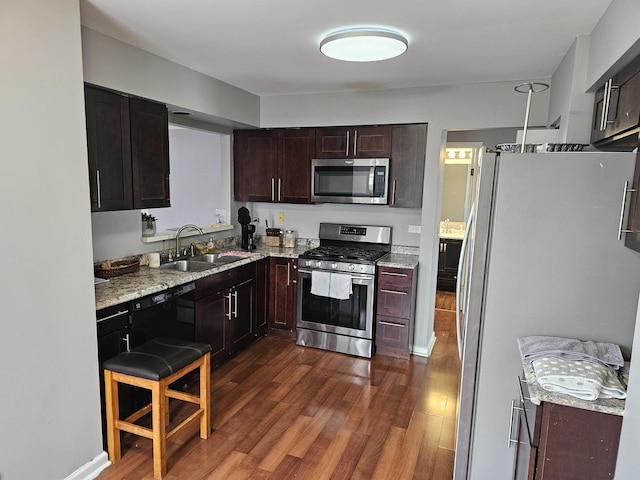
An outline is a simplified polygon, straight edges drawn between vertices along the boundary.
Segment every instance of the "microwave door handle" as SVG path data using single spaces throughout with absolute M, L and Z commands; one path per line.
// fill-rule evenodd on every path
M 346 135 L 346 151 L 345 156 L 349 156 L 349 143 L 350 139 L 349 130 L 347 130 Z
M 374 186 L 375 172 L 375 168 L 373 165 L 370 169 L 369 178 L 369 195 L 372 199 L 374 196 Z

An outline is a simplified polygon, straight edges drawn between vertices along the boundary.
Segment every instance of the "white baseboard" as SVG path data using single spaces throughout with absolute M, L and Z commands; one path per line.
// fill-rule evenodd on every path
M 106 468 L 111 465 L 106 452 L 102 452 L 92 460 L 79 468 L 71 474 L 64 479 L 66 480 L 90 480 L 94 479 Z
M 436 342 L 436 336 L 432 335 L 430 339 L 429 343 L 426 347 L 422 346 L 413 345 L 412 354 L 419 356 L 426 357 L 430 357 Z

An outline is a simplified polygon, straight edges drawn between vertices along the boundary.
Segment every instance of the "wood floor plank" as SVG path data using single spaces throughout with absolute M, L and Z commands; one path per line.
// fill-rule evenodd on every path
M 201 440 L 195 430 L 178 436 L 167 445 L 168 467 L 167 480 L 260 480 L 269 479 L 324 480 L 393 479 L 447 480 L 452 478 L 460 367 L 457 351 L 454 312 L 437 310 L 433 321 L 437 339 L 431 358 L 413 356 L 404 360 L 377 355 L 368 359 L 296 346 L 294 340 L 273 336 L 261 338 L 240 354 L 213 371 L 211 388 L 213 432 L 207 440 Z M 123 459 L 100 473 L 98 480 L 153 479 L 151 441 L 124 434 L 123 439 Z M 187 407 L 172 401 L 170 405 L 172 422 L 178 422 L 187 415 Z

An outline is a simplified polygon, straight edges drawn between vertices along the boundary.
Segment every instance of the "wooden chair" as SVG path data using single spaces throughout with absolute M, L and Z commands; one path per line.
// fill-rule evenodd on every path
M 154 478 L 160 480 L 167 472 L 166 451 L 166 444 L 168 440 L 195 422 L 200 423 L 200 438 L 207 439 L 210 433 L 210 345 L 162 337 L 152 340 L 127 352 L 122 353 L 104 362 L 108 455 L 113 464 L 121 459 L 120 431 L 124 431 L 153 440 L 153 456 Z M 138 410 L 125 419 L 119 419 L 118 390 L 119 383 L 126 384 L 151 390 L 151 403 Z M 173 429 L 168 432 L 169 416 L 169 398 L 175 399 L 200 405 L 197 410 Z M 200 387 L 199 395 L 190 394 L 168 388 L 171 384 L 195 369 L 199 369 Z M 151 411 L 152 416 L 152 429 L 134 423 Z

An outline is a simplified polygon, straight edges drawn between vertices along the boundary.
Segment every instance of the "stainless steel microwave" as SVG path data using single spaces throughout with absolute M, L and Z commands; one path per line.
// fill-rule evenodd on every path
M 355 158 L 353 159 L 312 159 L 311 193 L 313 202 L 321 203 L 374 204 L 388 204 L 388 196 L 389 158 Z

